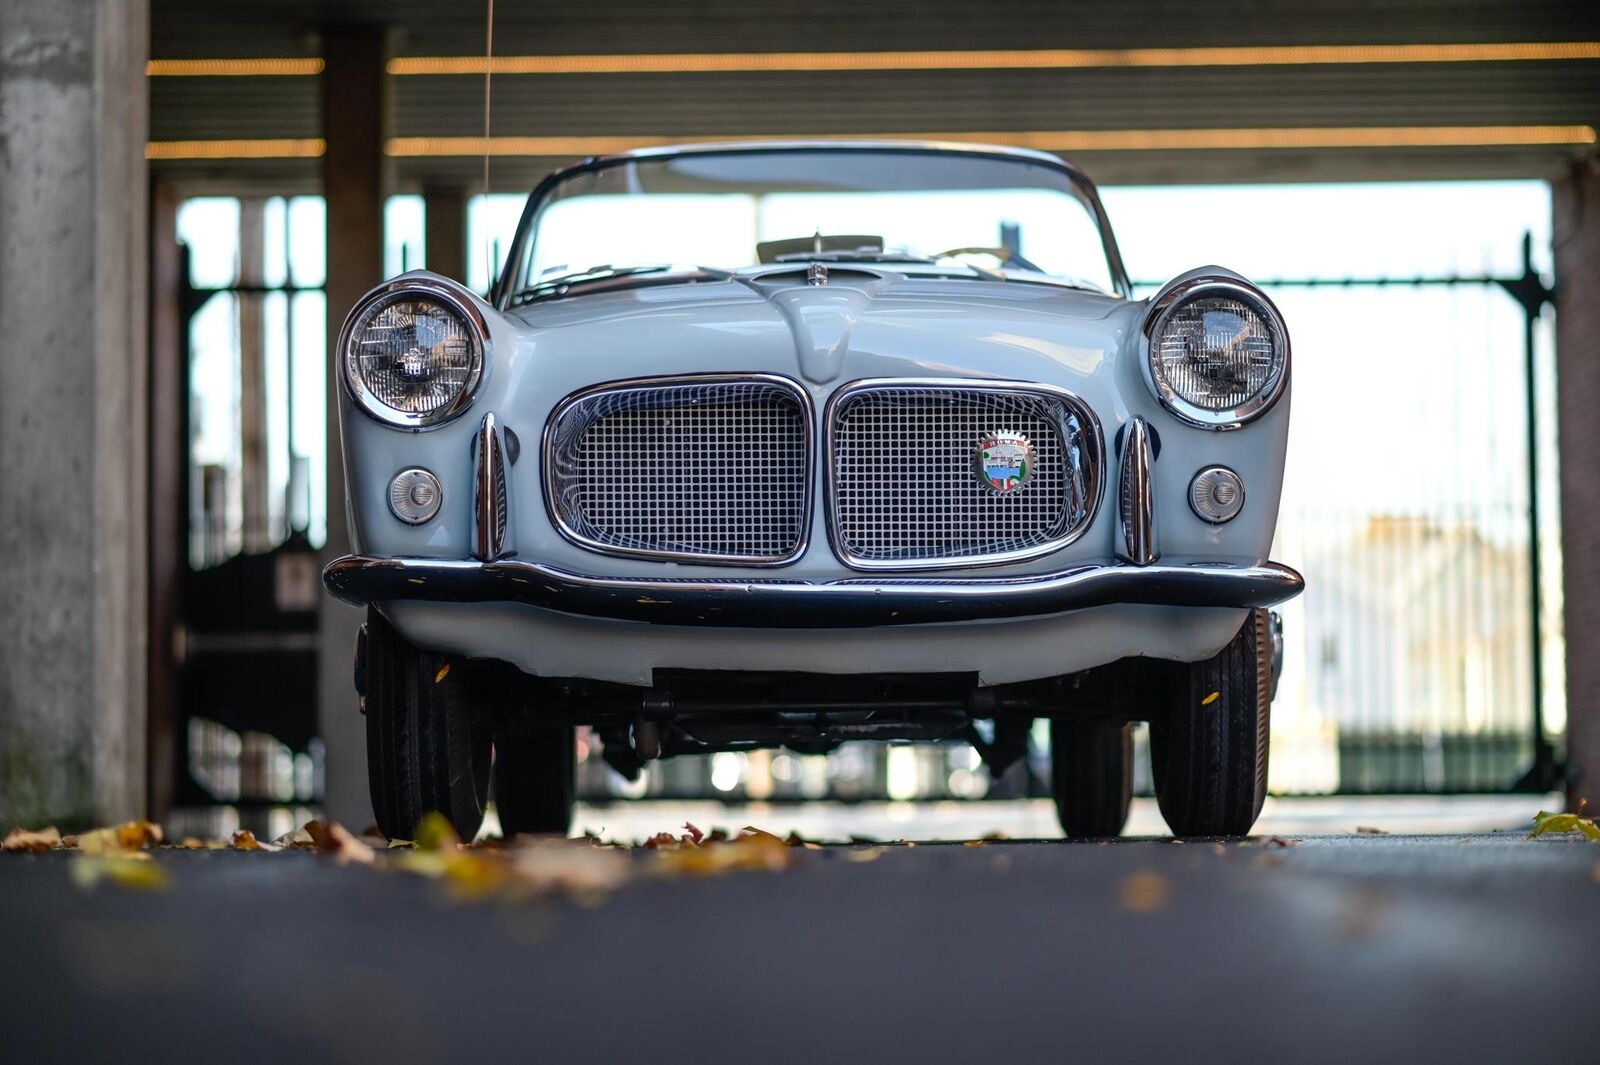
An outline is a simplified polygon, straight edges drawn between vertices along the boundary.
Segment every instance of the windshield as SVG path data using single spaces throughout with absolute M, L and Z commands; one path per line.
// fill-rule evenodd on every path
M 507 301 L 513 304 L 622 284 L 667 280 L 687 273 L 703 280 L 754 267 L 792 262 L 856 262 L 909 273 L 1063 283 L 1116 292 L 1120 277 L 1100 228 L 1091 189 L 1075 182 L 1066 170 L 1043 160 L 928 149 L 813 148 L 732 149 L 607 161 L 565 174 L 545 189 L 520 233 Z

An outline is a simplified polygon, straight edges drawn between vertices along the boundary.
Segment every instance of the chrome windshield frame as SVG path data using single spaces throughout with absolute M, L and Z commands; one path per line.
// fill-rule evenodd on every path
M 958 155 L 1040 165 L 1061 173 L 1094 219 L 1116 295 L 1131 301 L 1132 288 L 1106 212 L 1094 184 L 1083 171 L 1055 154 L 1040 151 L 999 146 L 928 141 L 808 140 L 715 143 L 646 148 L 621 153 L 589 157 L 551 172 L 533 190 L 523 208 L 515 234 L 489 297 L 492 305 L 501 312 L 509 309 L 519 267 L 532 236 L 534 222 L 556 186 L 576 175 L 644 161 L 691 155 L 699 156 L 848 151 L 918 155 Z

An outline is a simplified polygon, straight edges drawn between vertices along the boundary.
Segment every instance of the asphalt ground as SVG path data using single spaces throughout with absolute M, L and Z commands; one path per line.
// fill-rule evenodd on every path
M 1600 844 L 1501 834 L 1439 837 L 1355 836 L 1237 841 L 1010 842 L 801 850 L 792 869 L 697 878 L 636 878 L 601 900 L 452 901 L 439 882 L 381 868 L 346 866 L 313 852 L 164 851 L 155 856 L 172 881 L 163 892 L 74 885 L 71 854 L 0 855 L 0 1059 L 9 1064 L 57 1062 L 873 1062 L 1575 1062 L 1596 1060 L 1593 995 L 1600 958 Z M 659 856 L 635 851 L 626 860 L 645 865 Z

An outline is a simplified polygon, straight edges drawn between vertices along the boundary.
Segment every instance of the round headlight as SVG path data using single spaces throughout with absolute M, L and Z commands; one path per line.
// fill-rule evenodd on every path
M 1288 378 L 1288 337 L 1280 317 L 1265 296 L 1250 287 L 1228 281 L 1202 280 L 1178 286 L 1158 300 L 1147 327 L 1150 378 L 1159 398 L 1175 416 L 1191 424 L 1214 429 L 1235 428 L 1266 412 L 1279 396 Z
M 355 401 L 370 415 L 389 424 L 416 429 L 436 425 L 461 412 L 470 401 L 483 371 L 485 341 L 481 318 L 471 306 L 441 285 L 402 281 L 358 306 L 345 327 L 344 354 L 345 379 Z

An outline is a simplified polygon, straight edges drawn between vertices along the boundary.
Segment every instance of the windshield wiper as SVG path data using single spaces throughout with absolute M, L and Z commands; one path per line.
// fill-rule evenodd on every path
M 512 298 L 512 305 L 565 295 L 574 288 L 594 283 L 645 275 L 672 274 L 674 279 L 686 277 L 696 280 L 725 280 L 732 276 L 730 272 L 701 266 L 681 267 L 671 264 L 649 264 L 630 266 L 616 266 L 605 264 L 585 268 L 543 280 L 520 290 Z

